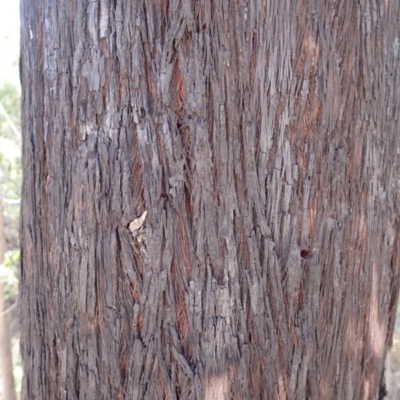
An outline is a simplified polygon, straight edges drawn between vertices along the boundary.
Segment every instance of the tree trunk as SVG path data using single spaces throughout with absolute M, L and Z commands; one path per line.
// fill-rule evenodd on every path
M 382 376 L 385 356 L 391 341 L 399 286 L 398 222 L 399 159 L 399 28 L 400 5 L 398 1 L 256 1 L 188 1 L 22 0 L 21 59 L 24 177 L 22 210 L 21 315 L 22 319 L 23 399 L 376 399 L 383 396 Z
M 16 400 L 16 393 L 13 373 L 12 350 L 12 344 L 9 326 L 9 321 L 6 304 L 4 296 L 3 284 L 0 280 L 0 364 L 1 370 L 0 375 L 2 382 L 1 398 L 4 400 Z M 0 193 L 0 268 L 4 261 L 4 257 L 6 249 L 3 213 L 3 199 Z
M 0 375 L 2 382 L 1 398 L 4 400 L 16 400 L 16 392 L 13 372 L 12 351 L 12 344 L 10 332 L 8 313 L 5 301 L 4 300 L 4 294 L 3 285 L 0 281 L 0 364 L 1 370 Z

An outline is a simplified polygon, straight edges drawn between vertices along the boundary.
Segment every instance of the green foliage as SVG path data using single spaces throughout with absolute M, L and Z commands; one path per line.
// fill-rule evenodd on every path
M 20 137 L 16 131 L 19 131 L 20 122 L 19 121 L 19 112 L 20 94 L 17 88 L 8 81 L 4 81 L 0 86 L 0 112 L 0 128 L 0 181 L 2 192 L 4 197 L 13 198 L 19 198 L 22 178 L 22 169 L 20 149 Z
M 13 300 L 17 297 L 18 289 L 18 280 L 17 276 L 18 266 L 20 254 L 19 249 L 14 249 L 5 253 L 4 263 L 0 267 L 0 281 L 3 285 L 5 298 L 7 300 Z
M 6 80 L 1 84 L 0 89 L 0 100 L 9 117 L 18 128 L 20 124 L 20 111 L 19 113 L 20 95 L 19 90 L 10 82 Z M 9 126 L 5 116 L 0 114 L 0 129 L 3 134 L 10 130 L 10 126 Z
M 20 150 L 20 137 L 19 132 L 20 128 L 19 115 L 20 93 L 18 89 L 13 84 L 8 81 L 3 81 L 0 85 L 0 193 L 4 200 L 3 205 L 4 229 L 7 250 L 5 257 L 4 264 L 0 266 L 0 280 L 4 286 L 6 299 L 13 302 L 17 296 L 18 284 L 17 276 L 19 257 L 19 243 L 18 239 L 19 217 L 19 203 L 11 200 L 18 200 L 21 194 L 22 172 L 22 166 Z
M 21 155 L 20 102 L 20 90 L 18 76 L 18 67 L 19 39 L 18 35 L 19 23 L 19 11 L 18 2 L 2 2 L 0 17 L 0 51 L 2 58 L 0 65 L 0 194 L 3 198 L 4 231 L 7 250 L 4 261 L 0 268 L 0 279 L 2 283 L 7 307 L 16 302 L 18 285 L 17 275 L 19 260 L 19 242 L 18 238 L 20 206 L 17 200 L 21 195 L 22 171 Z M 14 375 L 17 393 L 21 392 L 22 372 L 21 360 L 19 353 L 18 309 L 14 308 L 8 314 L 12 333 L 12 349 L 14 365 Z

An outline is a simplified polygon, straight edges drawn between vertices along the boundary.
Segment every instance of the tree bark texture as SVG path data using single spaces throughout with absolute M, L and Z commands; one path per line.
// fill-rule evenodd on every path
M 21 59 L 24 178 L 22 209 L 21 315 L 22 319 L 23 399 L 379 399 L 384 359 L 391 340 L 399 285 L 398 223 L 399 153 L 399 31 L 400 3 L 396 0 L 329 1 L 325 0 L 185 1 L 21 0 Z

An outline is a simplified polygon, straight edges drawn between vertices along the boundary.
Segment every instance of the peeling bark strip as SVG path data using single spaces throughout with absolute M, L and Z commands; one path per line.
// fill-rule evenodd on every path
M 399 36 L 400 1 L 255 0 L 185 1 L 21 0 L 21 49 L 24 177 L 21 240 L 21 281 L 22 353 L 24 365 L 23 399 L 378 399 L 385 354 L 391 342 L 399 284 L 399 101 Z M 135 218 L 134 239 L 128 228 Z

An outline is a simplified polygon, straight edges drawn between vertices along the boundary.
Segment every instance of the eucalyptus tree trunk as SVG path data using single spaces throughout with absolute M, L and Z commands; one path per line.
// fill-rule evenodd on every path
M 392 336 L 399 285 L 399 196 L 399 33 L 400 3 L 396 0 L 376 1 L 210 0 L 187 1 L 21 0 L 21 59 L 24 178 L 22 209 L 21 315 L 22 319 L 23 399 L 376 399 L 384 395 L 382 379 L 384 361 Z

